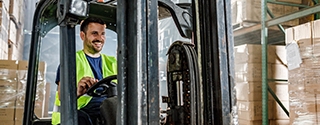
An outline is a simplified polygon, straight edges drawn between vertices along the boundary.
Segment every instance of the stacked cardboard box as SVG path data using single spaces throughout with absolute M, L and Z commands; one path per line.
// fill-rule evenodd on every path
M 26 85 L 27 74 L 28 62 L 26 61 L 18 61 L 4 60 L 0 60 L 0 84 L 1 94 L 0 99 L 1 97 L 0 106 L 1 106 L 0 111 L 0 122 L 9 122 L 5 125 L 21 125 L 23 116 L 25 99 Z M 48 104 L 46 96 L 46 87 L 47 87 L 45 78 L 46 70 L 46 66 L 44 62 L 39 62 L 39 71 L 37 85 L 37 91 L 35 101 L 35 108 L 34 110 L 36 115 L 41 118 L 47 113 L 48 109 L 46 109 Z
M 14 123 L 15 104 L 16 98 L 15 99 L 16 94 L 17 80 L 17 76 L 16 72 L 18 65 L 16 61 L 7 61 L 3 60 L 0 64 L 0 90 L 1 93 L 0 98 L 1 98 L 0 105 L 1 106 L 0 111 L 0 123 L 6 122 L 7 123 L 12 123 L 7 125 L 13 125 Z
M 241 27 L 247 27 L 261 22 L 261 0 L 231 0 L 232 18 L 232 24 L 234 25 L 238 24 Z M 291 13 L 299 10 L 299 8 L 297 7 L 274 4 L 268 3 L 268 7 L 275 17 L 277 17 Z M 299 20 L 298 19 L 287 22 L 283 24 L 289 26 L 294 26 L 299 24 Z M 276 0 L 274 1 L 283 2 L 287 2 L 292 3 L 301 4 L 301 0 Z M 272 19 L 269 17 L 268 15 L 268 19 Z
M 236 46 L 235 49 L 235 86 L 236 94 L 239 119 L 240 125 L 260 125 L 262 121 L 262 57 L 261 59 L 262 52 L 261 45 L 245 44 L 246 45 Z M 287 79 L 287 71 L 286 67 L 284 63 L 286 63 L 285 56 L 285 46 L 268 46 L 268 79 Z M 275 113 L 276 108 L 273 99 L 269 93 L 269 97 L 268 110 L 269 120 L 273 120 L 277 119 L 278 114 Z M 272 90 L 276 90 L 276 86 L 280 83 L 272 82 L 268 82 L 269 86 Z
M 288 57 L 289 77 L 289 89 L 290 119 L 290 123 L 295 125 L 298 124 L 303 124 L 307 123 L 312 124 L 320 124 L 319 120 L 320 112 L 319 108 L 320 80 L 320 57 L 319 59 L 320 54 L 319 50 L 320 44 L 320 30 L 319 32 L 320 24 L 320 19 L 315 21 L 306 23 L 286 30 L 286 40 Z
M 25 8 L 23 1 L 24 0 L 10 0 L 9 12 L 10 16 L 9 32 L 8 47 L 8 59 L 11 60 L 18 60 L 22 59 L 23 45 L 23 23 L 24 19 L 23 15 Z
M 1 14 L 0 21 L 0 59 L 18 60 L 22 59 L 23 45 L 23 36 L 24 11 L 25 9 L 24 0 L 1 0 L 0 3 L 0 16 Z
M 9 22 L 10 20 L 8 11 L 9 3 L 8 1 L 4 0 L 5 1 L 0 1 L 0 13 L 1 17 L 0 18 L 0 59 L 8 59 L 8 38 Z

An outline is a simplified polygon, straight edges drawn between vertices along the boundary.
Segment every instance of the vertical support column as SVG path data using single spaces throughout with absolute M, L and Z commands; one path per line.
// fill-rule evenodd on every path
M 34 112 L 35 98 L 36 92 L 36 88 L 38 73 L 38 68 L 39 58 L 41 43 L 40 31 L 39 26 L 41 25 L 39 20 L 38 20 L 35 18 L 33 21 L 32 33 L 31 40 L 30 52 L 29 56 L 28 67 L 27 81 L 26 88 L 25 100 L 23 120 L 23 125 L 32 125 Z M 39 9 L 37 14 L 37 10 L 35 13 L 35 17 L 39 16 Z
M 261 0 L 261 36 L 262 54 L 262 125 L 268 125 L 268 72 L 268 67 L 267 65 L 268 61 L 267 54 L 268 50 L 267 49 L 268 43 L 267 39 L 268 35 L 268 28 L 266 27 L 267 13 L 267 0 Z
M 42 14 L 44 10 L 42 6 L 45 5 L 45 1 L 40 1 L 38 6 L 35 11 L 33 20 L 32 24 L 32 31 L 31 42 L 29 58 L 28 66 L 28 70 L 26 87 L 24 111 L 23 116 L 23 122 L 22 120 L 23 125 L 32 125 L 34 119 L 33 117 L 34 113 L 34 109 L 36 92 L 36 88 L 38 73 L 39 56 L 40 52 L 41 42 L 41 38 L 40 33 L 41 35 L 41 30 L 40 28 L 42 25 L 40 21 L 41 14 Z
M 234 56 L 234 48 L 233 29 L 231 16 L 232 14 L 231 5 L 231 0 L 226 0 L 225 3 L 225 7 L 226 23 L 225 28 L 227 36 L 226 39 L 226 47 L 228 59 L 228 67 L 229 75 L 228 73 L 229 83 L 229 88 L 230 106 L 231 114 L 231 118 L 229 119 L 233 120 L 229 122 L 234 125 L 236 124 L 234 122 L 238 123 L 236 119 L 235 121 L 235 118 L 238 118 L 238 109 L 236 106 L 236 99 L 235 80 L 234 81 L 235 75 Z
M 231 21 L 231 0 L 217 0 L 213 1 L 201 0 L 194 0 L 195 4 L 199 10 L 198 11 L 194 19 L 199 27 L 200 28 L 196 28 L 196 34 L 200 35 L 196 42 L 199 46 L 199 42 L 201 47 L 197 49 L 200 50 L 199 56 L 201 57 L 202 81 L 203 85 L 204 115 L 204 124 L 228 125 L 231 123 L 231 119 L 232 108 L 235 104 L 233 89 L 234 89 L 234 76 L 233 43 Z
M 60 109 L 61 117 L 61 124 L 68 125 L 78 125 L 77 105 L 76 86 L 76 73 L 75 42 L 75 27 L 73 26 L 67 25 L 66 22 L 62 22 L 62 24 L 60 24 L 60 84 L 60 95 L 64 96 L 60 96 L 61 106 L 61 111 Z M 70 103 L 70 102 L 74 102 L 75 103 Z
M 128 32 L 126 28 L 129 27 L 126 25 L 128 25 L 126 20 L 128 20 L 127 15 L 128 15 L 127 8 L 128 3 L 124 0 L 118 0 L 117 3 L 117 30 L 118 44 L 117 57 L 118 65 L 117 63 L 118 69 L 118 82 L 117 89 L 118 93 L 117 120 L 117 125 L 127 125 L 127 109 L 128 97 L 127 93 L 128 89 L 128 79 L 127 75 L 128 71 L 127 67 L 128 63 L 128 57 L 127 59 L 128 54 L 127 45 L 128 38 L 127 37 Z
M 120 103 L 117 123 L 118 125 L 137 124 L 159 124 L 159 94 L 158 61 L 158 49 L 157 10 L 158 2 L 153 0 L 132 0 L 128 1 L 124 0 L 117 0 L 117 18 L 118 44 L 118 82 L 119 86 L 118 90 L 119 94 L 118 100 Z
M 148 71 L 147 69 L 148 74 L 147 79 L 148 77 L 148 83 L 147 81 L 148 87 L 148 124 L 153 125 L 159 124 L 160 112 L 160 106 L 159 102 L 160 96 L 159 91 L 159 62 L 158 57 L 159 53 L 158 42 L 158 1 L 156 0 L 151 0 L 147 1 L 147 20 L 146 24 L 147 28 L 147 59 Z

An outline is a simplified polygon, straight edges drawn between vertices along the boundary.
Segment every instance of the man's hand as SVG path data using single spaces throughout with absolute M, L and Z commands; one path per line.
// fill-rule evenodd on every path
M 93 85 L 98 82 L 98 80 L 94 78 L 90 77 L 84 77 L 78 82 L 77 93 L 77 97 L 79 97 L 86 93 L 86 92 L 88 89 L 89 88 Z

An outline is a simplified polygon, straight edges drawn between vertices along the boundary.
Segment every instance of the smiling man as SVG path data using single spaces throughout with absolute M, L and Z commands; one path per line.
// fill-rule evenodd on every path
M 92 97 L 85 94 L 87 89 L 103 78 L 108 76 L 117 74 L 117 63 L 115 57 L 110 56 L 100 53 L 105 43 L 105 31 L 106 27 L 105 23 L 101 19 L 93 17 L 89 17 L 81 23 L 80 30 L 80 36 L 83 42 L 83 50 L 77 51 L 76 54 L 76 69 L 77 77 L 76 75 L 77 83 L 77 93 L 78 101 L 77 99 L 78 115 L 78 125 L 96 125 L 98 120 L 97 118 L 100 118 L 100 106 L 103 101 L 107 97 Z M 52 124 L 55 125 L 60 124 L 60 115 L 59 111 L 60 101 L 60 93 L 60 84 L 69 84 L 67 83 L 60 83 L 60 67 L 58 67 L 56 78 L 56 83 L 58 86 L 58 91 L 56 95 L 56 99 L 55 104 L 54 111 L 52 115 Z

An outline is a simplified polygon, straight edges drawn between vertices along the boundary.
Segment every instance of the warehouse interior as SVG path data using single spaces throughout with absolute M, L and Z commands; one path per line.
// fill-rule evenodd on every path
M 232 35 L 232 54 L 234 58 L 233 68 L 233 88 L 228 91 L 234 94 L 234 105 L 230 114 L 229 124 L 240 125 L 305 125 L 316 125 L 320 124 L 318 97 L 320 84 L 318 76 L 320 75 L 319 62 L 320 51 L 315 49 L 319 46 L 320 34 L 320 5 L 318 0 L 227 0 L 230 5 L 231 17 Z M 28 64 L 30 53 L 31 41 L 34 14 L 39 0 L 0 0 L 1 10 L 0 64 L 0 87 L 1 91 L 0 102 L 0 124 L 9 125 L 23 125 L 23 119 L 27 82 Z M 42 41 L 39 58 L 38 77 L 36 94 L 34 102 L 34 113 L 39 118 L 51 118 L 57 86 L 55 82 L 57 69 L 60 63 L 60 55 L 59 26 L 42 35 Z M 168 96 L 167 78 L 167 56 L 170 45 L 177 41 L 186 41 L 191 44 L 193 40 L 181 36 L 172 17 L 158 20 L 158 55 L 159 103 L 160 109 L 167 109 L 168 106 L 161 97 Z M 111 56 L 117 56 L 118 39 L 117 33 L 110 29 L 106 29 L 106 44 L 101 52 Z M 81 50 L 83 44 L 79 35 L 79 26 L 76 26 L 76 50 Z M 176 4 L 184 4 L 193 5 L 194 0 L 170 0 Z M 206 122 L 204 117 L 200 123 L 211 124 Z M 167 116 L 160 113 L 160 117 Z M 265 9 L 260 7 L 265 4 Z M 198 52 L 200 47 L 195 47 Z M 103 0 L 107 3 L 111 0 Z

